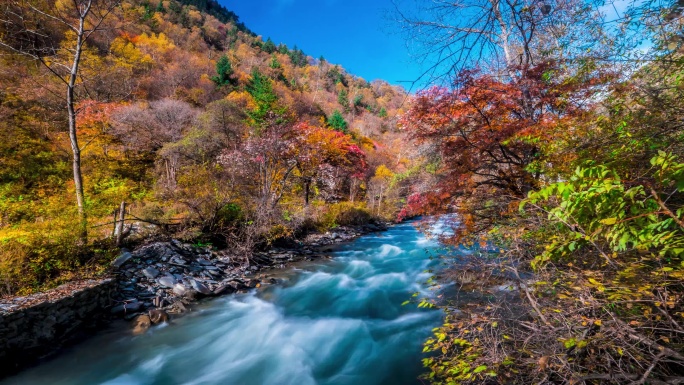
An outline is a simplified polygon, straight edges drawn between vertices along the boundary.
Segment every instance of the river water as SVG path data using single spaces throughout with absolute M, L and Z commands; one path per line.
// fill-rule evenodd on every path
M 173 321 L 174 325 L 156 326 L 141 336 L 132 336 L 128 330 L 110 330 L 70 349 L 56 358 L 0 383 L 4 385 L 12 384 L 89 385 L 95 384 L 122 385 L 224 384 L 247 385 L 265 384 L 270 385 L 411 385 L 420 383 L 422 342 L 441 321 L 441 311 L 417 309 L 415 304 L 401 305 L 417 291 L 421 297 L 433 295 L 424 283 L 431 275 L 425 270 L 438 268 L 437 254 L 443 251 L 437 242 L 426 238 L 408 222 L 391 228 L 385 232 L 365 236 L 336 249 L 332 260 L 306 264 L 284 274 L 284 283 L 250 293 L 219 298 L 200 304 L 190 314 Z

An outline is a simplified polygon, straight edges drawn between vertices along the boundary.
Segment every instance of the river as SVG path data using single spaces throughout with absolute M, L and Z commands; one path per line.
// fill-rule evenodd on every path
M 211 300 L 196 306 L 191 313 L 173 321 L 173 325 L 156 326 L 141 336 L 132 336 L 128 330 L 114 328 L 73 347 L 51 360 L 0 382 L 4 385 L 14 384 L 87 385 L 97 384 L 118 385 L 228 384 L 241 385 L 409 385 L 420 384 L 422 342 L 441 321 L 443 315 L 439 311 L 420 309 L 414 304 L 401 306 L 414 292 L 424 296 L 434 295 L 425 284 L 430 275 L 426 270 L 437 268 L 439 261 L 433 257 L 443 250 L 437 242 L 427 238 L 409 222 L 392 227 L 386 232 L 364 236 L 335 250 L 332 260 L 300 265 L 282 274 L 283 283 L 245 294 L 234 295 Z

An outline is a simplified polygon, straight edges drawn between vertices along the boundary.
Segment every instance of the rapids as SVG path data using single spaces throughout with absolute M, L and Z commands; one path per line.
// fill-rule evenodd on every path
M 442 251 L 440 245 L 417 231 L 410 222 L 391 227 L 387 232 L 364 236 L 335 250 L 332 260 L 303 264 L 282 274 L 283 283 L 249 293 L 213 299 L 194 307 L 192 312 L 168 325 L 153 328 L 143 335 L 132 337 L 127 329 L 114 328 L 73 347 L 51 360 L 0 382 L 4 385 L 16 384 L 83 385 L 101 384 L 112 385 L 230 384 L 241 385 L 399 385 L 420 384 L 416 377 L 421 373 L 421 344 L 443 317 L 439 311 L 419 309 L 413 304 L 402 306 L 417 291 L 421 297 L 434 295 L 424 284 L 431 274 L 425 270 L 438 268 L 438 261 L 431 257 Z

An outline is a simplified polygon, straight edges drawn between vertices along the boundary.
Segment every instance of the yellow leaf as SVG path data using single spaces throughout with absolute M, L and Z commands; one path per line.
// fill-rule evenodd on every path
M 608 218 L 600 221 L 600 223 L 607 225 L 613 225 L 617 222 L 617 218 Z

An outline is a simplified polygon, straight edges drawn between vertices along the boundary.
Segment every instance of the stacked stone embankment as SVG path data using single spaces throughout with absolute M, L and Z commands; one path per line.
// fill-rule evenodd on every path
M 57 351 L 61 346 L 83 337 L 91 330 L 97 330 L 106 318 L 107 311 L 111 304 L 110 297 L 116 289 L 116 281 L 110 277 L 105 279 L 73 282 L 49 291 L 31 296 L 14 298 L 0 303 L 0 378 L 17 371 L 24 366 Z

